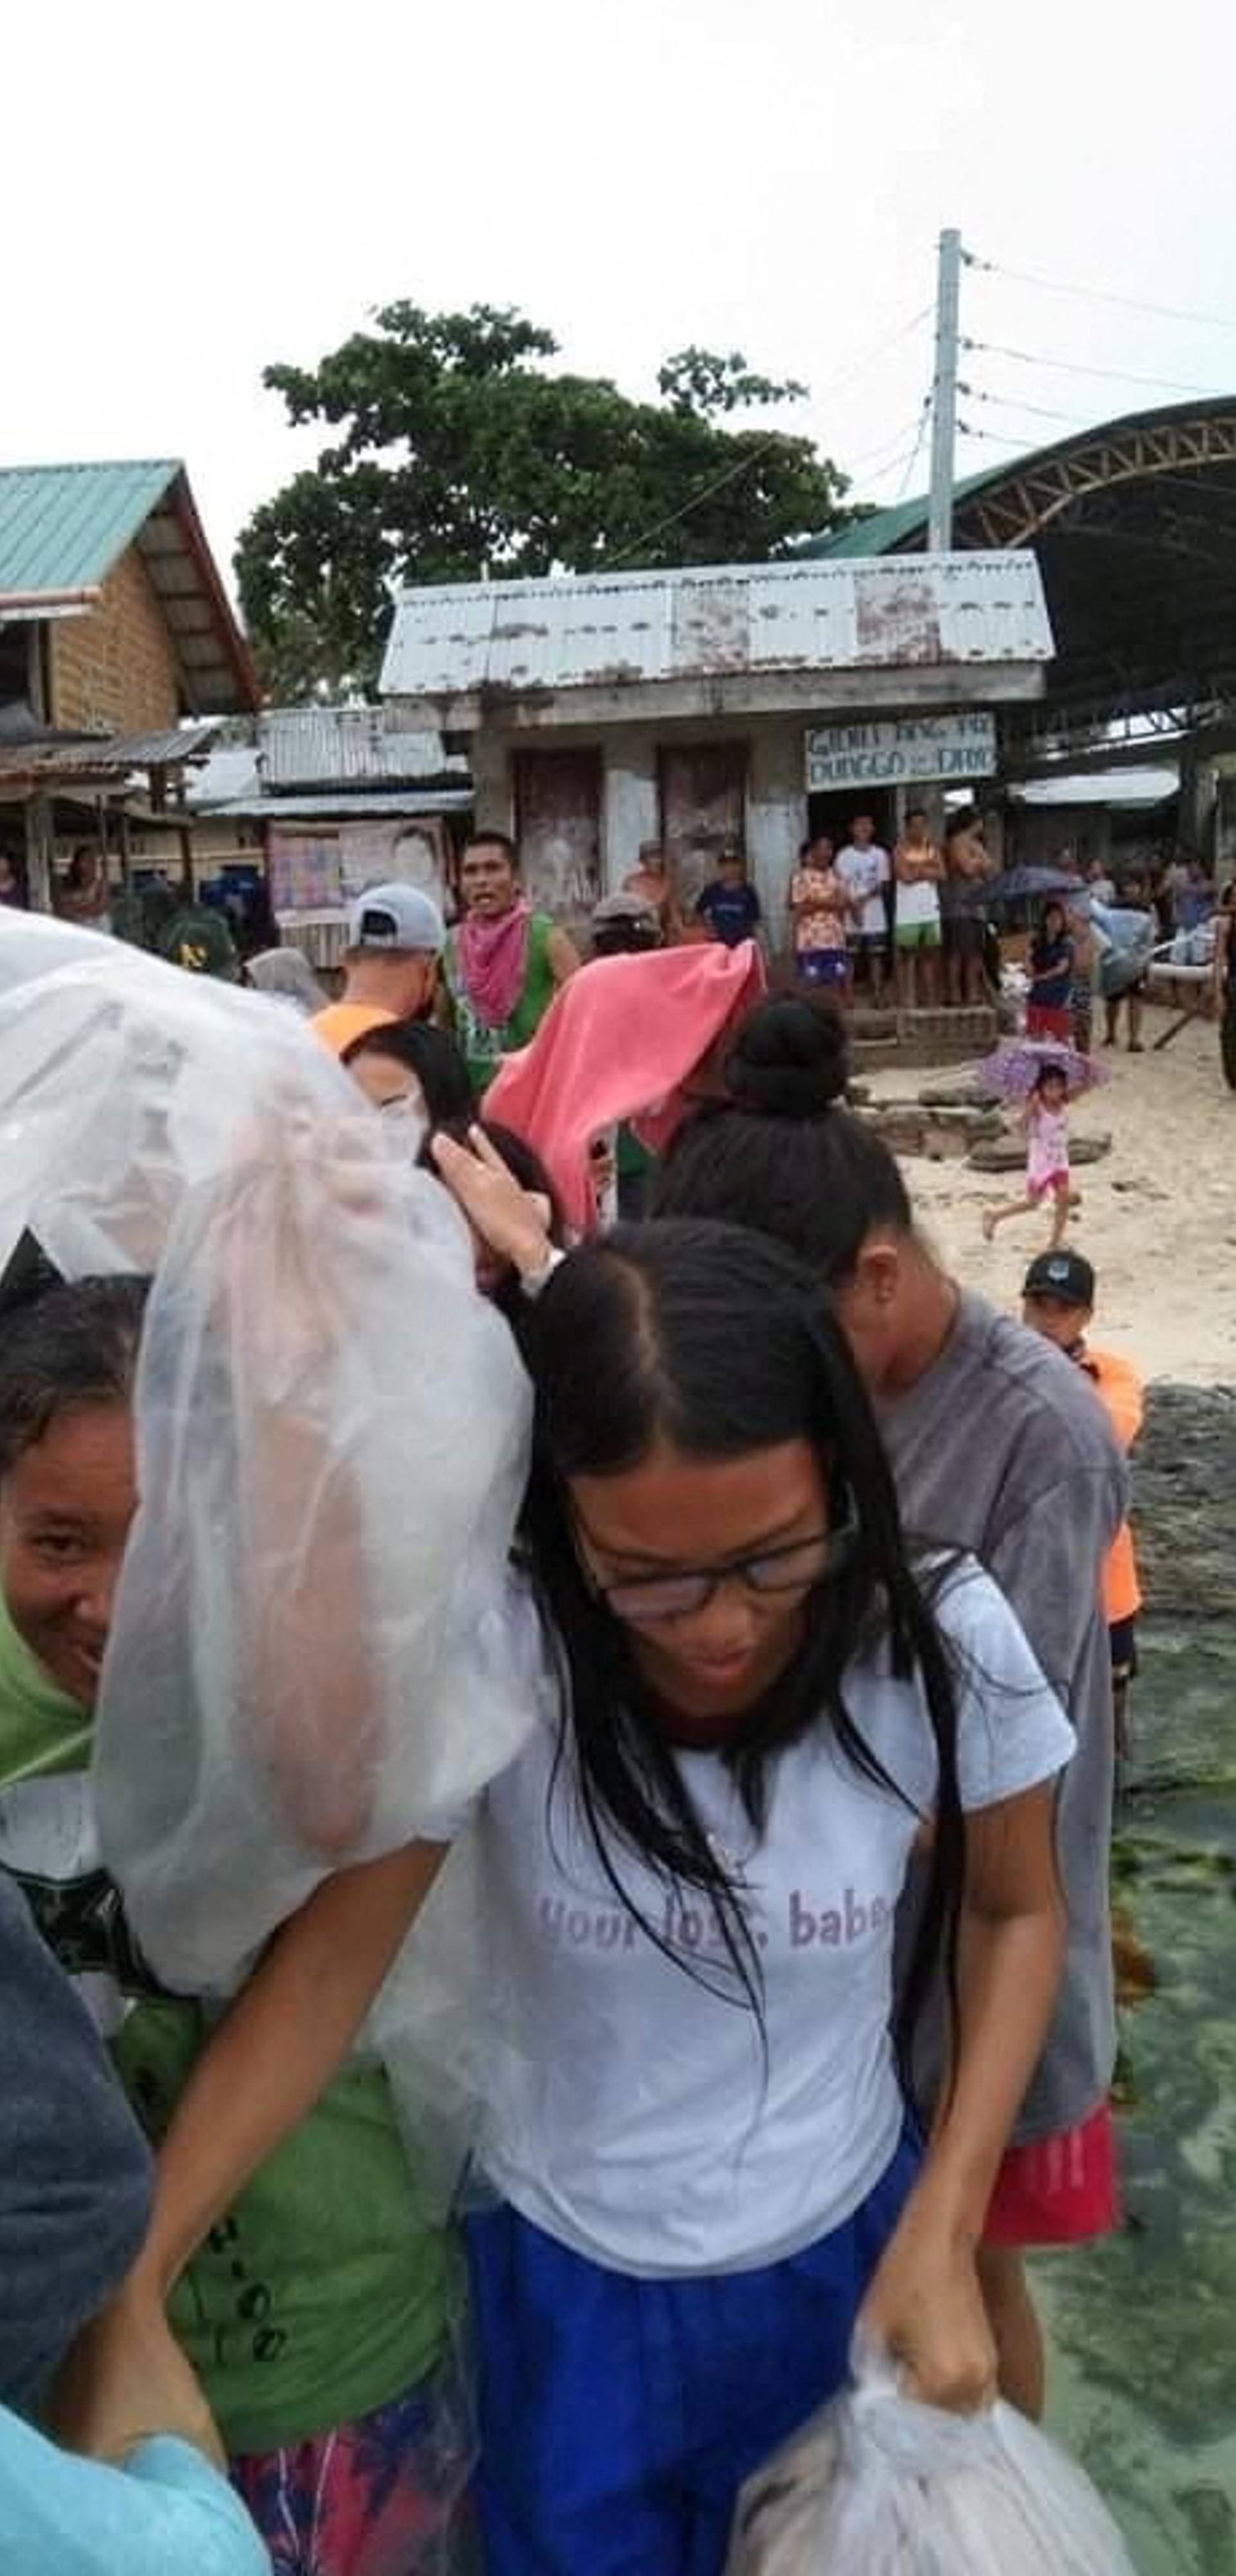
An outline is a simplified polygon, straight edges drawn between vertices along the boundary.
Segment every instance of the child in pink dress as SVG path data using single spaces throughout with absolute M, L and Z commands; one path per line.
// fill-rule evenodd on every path
M 985 1239 L 991 1242 L 998 1226 L 1007 1219 L 1035 1209 L 1050 1198 L 1053 1210 L 1050 1248 L 1056 1250 L 1063 1240 L 1072 1202 L 1068 1142 L 1068 1079 L 1061 1066 L 1043 1065 L 1021 1115 L 1028 1145 L 1025 1196 L 986 1210 L 982 1219 Z

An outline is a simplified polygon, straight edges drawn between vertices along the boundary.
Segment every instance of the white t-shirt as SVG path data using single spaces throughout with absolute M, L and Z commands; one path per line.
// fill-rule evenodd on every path
M 863 908 L 857 924 L 851 915 L 851 927 L 864 936 L 887 937 L 887 916 L 882 890 L 891 877 L 891 863 L 888 850 L 874 843 L 866 847 L 850 844 L 839 853 L 835 861 L 836 872 L 851 895 L 862 902 Z
M 489 2112 L 480 2158 L 492 2184 L 529 2220 L 595 2262 L 636 2275 L 680 2275 L 754 2268 L 797 2251 L 847 2220 L 869 2195 L 895 2151 L 904 2115 L 889 2033 L 894 1915 L 918 1822 L 935 1802 L 935 1750 L 919 1685 L 893 1680 L 884 1661 L 851 1670 L 845 1702 L 864 1739 L 911 1801 L 909 1806 L 855 1769 L 823 1727 L 775 1760 L 764 1835 L 754 1835 L 726 1765 L 711 1753 L 676 1757 L 710 1838 L 748 1880 L 748 1916 L 764 1975 L 765 2060 L 756 2018 L 737 1990 L 706 1900 L 687 1890 L 678 1900 L 630 1853 L 613 1853 L 625 1888 L 695 1975 L 657 1948 L 608 1885 L 579 1809 L 569 1753 L 555 1772 L 555 1739 L 549 1727 L 487 1792 L 477 1825 L 490 2008 L 497 2002 L 512 2039 Z M 1000 1592 L 970 1564 L 949 1586 L 940 1621 L 959 1649 L 959 1761 L 964 1805 L 977 1809 L 1055 1776 L 1070 1760 L 1075 1737 Z

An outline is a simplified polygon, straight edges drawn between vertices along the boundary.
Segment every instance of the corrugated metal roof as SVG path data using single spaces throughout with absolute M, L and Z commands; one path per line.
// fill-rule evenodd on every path
M 0 590 L 22 592 L 69 591 L 101 584 L 181 470 L 178 460 L 161 460 L 0 468 Z
M 738 675 L 935 665 L 1048 661 L 1054 649 L 1038 565 L 1032 552 L 968 552 L 928 557 L 707 568 L 411 589 L 400 596 L 381 681 L 388 698 L 434 700 L 493 690 L 509 694 Z
M 186 782 L 186 800 L 193 812 L 206 813 L 228 806 L 243 798 L 258 798 L 261 793 L 256 747 L 252 745 L 225 744 L 212 750 L 203 764 L 190 774 Z
M 251 658 L 209 548 L 182 463 L 166 460 L 0 468 L 0 594 L 20 594 L 22 618 L 74 613 L 65 596 L 98 590 L 130 545 L 139 549 L 177 652 L 184 706 L 203 715 L 256 707 L 258 691 Z M 76 613 L 90 613 L 90 599 L 82 597 Z M 46 611 L 40 611 L 38 594 L 47 594 Z
M 410 817 L 468 811 L 474 800 L 471 784 L 386 791 L 353 790 L 330 793 L 243 796 L 208 809 L 214 814 L 234 819 L 251 819 L 277 826 L 307 819 L 332 817 L 344 822 L 353 817 L 381 815 Z
M 384 707 L 273 709 L 262 716 L 259 726 L 259 758 L 264 785 L 271 791 L 413 782 L 466 771 L 466 763 L 448 754 L 438 732 L 427 730 L 411 731 L 394 726 Z

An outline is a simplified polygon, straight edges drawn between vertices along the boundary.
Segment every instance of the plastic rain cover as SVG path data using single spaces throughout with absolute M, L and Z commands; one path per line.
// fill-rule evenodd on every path
M 532 1616 L 513 1617 L 506 1560 L 526 1464 L 531 1399 L 507 1327 L 475 1292 L 467 1231 L 442 1187 L 420 1171 L 307 1027 L 262 998 L 198 979 L 110 940 L 25 916 L 0 916 L 0 1267 L 28 1227 L 66 1276 L 126 1268 L 154 1272 L 135 1395 L 140 1503 L 126 1556 L 102 1675 L 95 1777 L 103 1845 L 150 1963 L 171 1985 L 201 1994 L 233 1990 L 257 1948 L 326 1874 L 422 1835 L 446 1834 L 480 1788 L 514 1757 L 533 1722 L 540 1675 Z

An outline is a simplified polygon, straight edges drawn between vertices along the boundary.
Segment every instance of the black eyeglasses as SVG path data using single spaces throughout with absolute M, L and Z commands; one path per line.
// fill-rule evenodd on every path
M 602 1583 L 584 1560 L 593 1590 L 617 1618 L 632 1625 L 655 1625 L 698 1614 L 709 1605 L 722 1585 L 737 1581 L 758 1597 L 807 1590 L 837 1571 L 851 1553 L 858 1527 L 852 1518 L 835 1529 L 708 1567 L 687 1569 Z

